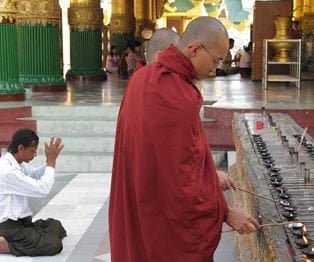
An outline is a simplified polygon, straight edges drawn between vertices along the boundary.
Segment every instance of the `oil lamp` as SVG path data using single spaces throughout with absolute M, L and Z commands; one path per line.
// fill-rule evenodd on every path
M 302 248 L 308 247 L 310 243 L 310 239 L 309 239 L 305 236 L 301 237 L 303 238 L 298 239 L 295 241 L 298 246 Z
M 306 255 L 308 259 L 309 258 L 314 258 L 314 245 L 311 245 L 306 248 L 302 250 L 302 253 Z M 312 261 L 310 260 L 305 260 L 308 261 Z

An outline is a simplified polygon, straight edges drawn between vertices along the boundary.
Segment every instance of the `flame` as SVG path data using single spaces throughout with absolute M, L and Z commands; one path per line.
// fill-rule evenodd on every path
M 309 259 L 305 259 L 305 262 L 311 262 L 311 260 Z
M 312 246 L 311 251 L 314 252 L 314 247 L 313 248 Z
M 303 233 L 307 233 L 307 229 L 305 225 L 303 227 Z
M 307 236 L 303 236 L 303 240 L 304 244 L 308 244 L 309 242 L 307 238 L 305 237 Z

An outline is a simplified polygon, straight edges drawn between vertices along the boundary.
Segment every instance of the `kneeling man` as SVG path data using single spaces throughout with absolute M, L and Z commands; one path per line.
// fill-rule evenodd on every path
M 28 205 L 28 197 L 43 197 L 48 195 L 54 183 L 56 159 L 64 146 L 60 138 L 51 138 L 49 144 L 45 143 L 46 164 L 38 168 L 34 168 L 27 164 L 36 156 L 39 139 L 34 131 L 27 129 L 20 129 L 13 135 L 11 143 L 6 154 L 0 158 L 0 253 L 10 253 L 16 256 L 52 256 L 62 251 L 62 240 L 66 235 L 66 231 L 58 220 L 51 219 L 43 220 L 42 219 L 32 222 L 32 213 Z

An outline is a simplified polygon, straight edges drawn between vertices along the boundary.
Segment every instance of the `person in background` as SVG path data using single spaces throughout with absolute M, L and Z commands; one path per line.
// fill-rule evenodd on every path
M 108 55 L 106 59 L 106 71 L 109 73 L 118 73 L 119 67 L 120 55 L 119 57 L 118 51 L 116 47 L 117 46 L 112 45 L 108 54 Z
M 128 66 L 127 61 L 128 51 L 128 47 L 126 46 L 121 54 L 120 58 L 119 67 L 119 78 L 123 80 L 127 80 L 129 76 L 128 75 Z
M 224 221 L 240 234 L 254 232 L 259 226 L 258 222 L 252 217 L 236 207 L 228 207 L 221 188 L 220 181 L 203 128 L 199 113 L 204 100 L 193 80 L 207 78 L 210 71 L 214 71 L 219 60 L 225 57 L 228 51 L 228 34 L 221 22 L 214 18 L 206 16 L 194 19 L 188 26 L 176 46 L 171 45 L 160 54 L 157 62 L 149 64 L 134 73 L 130 81 L 121 105 L 117 124 L 109 208 L 109 231 L 112 262 L 149 262 L 153 261 L 174 262 L 191 261 L 196 262 L 213 261 L 213 255 L 221 236 L 222 225 Z
M 136 62 L 136 66 L 135 71 L 139 68 L 143 66 L 145 66 L 146 63 L 144 53 L 142 47 L 142 43 L 140 41 L 136 40 L 135 41 L 135 46 Z
M 232 55 L 230 50 L 233 49 L 234 45 L 234 40 L 235 39 L 231 38 L 229 40 L 229 49 L 227 54 L 225 58 L 219 62 L 218 68 L 216 70 L 216 75 L 219 76 L 225 76 L 231 74 L 235 74 L 239 72 L 239 68 L 235 66 L 232 66 L 232 63 L 235 61 L 232 59 Z
M 244 78 L 250 77 L 251 75 L 252 57 L 252 42 L 249 42 L 248 46 L 244 46 L 244 50 L 240 58 L 239 68 L 241 77 Z
M 51 256 L 62 252 L 62 239 L 66 236 L 66 232 L 60 221 L 50 218 L 43 220 L 32 221 L 32 213 L 28 205 L 28 201 L 29 197 L 44 197 L 48 195 L 54 183 L 56 161 L 64 146 L 60 138 L 51 138 L 49 144 L 45 143 L 46 164 L 38 168 L 34 168 L 28 164 L 36 155 L 39 139 L 35 132 L 29 129 L 20 129 L 14 133 L 11 143 L 8 148 L 8 152 L 0 158 L 0 253 L 9 253 L 16 256 Z
M 137 61 L 137 54 L 135 53 L 135 49 L 136 45 L 134 41 L 128 41 L 127 46 L 127 50 L 126 48 L 127 54 L 127 55 L 125 59 L 127 64 L 128 78 L 129 79 L 133 74 L 135 70 Z

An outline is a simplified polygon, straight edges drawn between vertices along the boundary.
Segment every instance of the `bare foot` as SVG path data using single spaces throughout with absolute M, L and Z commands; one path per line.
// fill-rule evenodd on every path
M 9 253 L 10 251 L 8 246 L 8 242 L 7 241 L 4 237 L 0 236 L 0 253 Z

